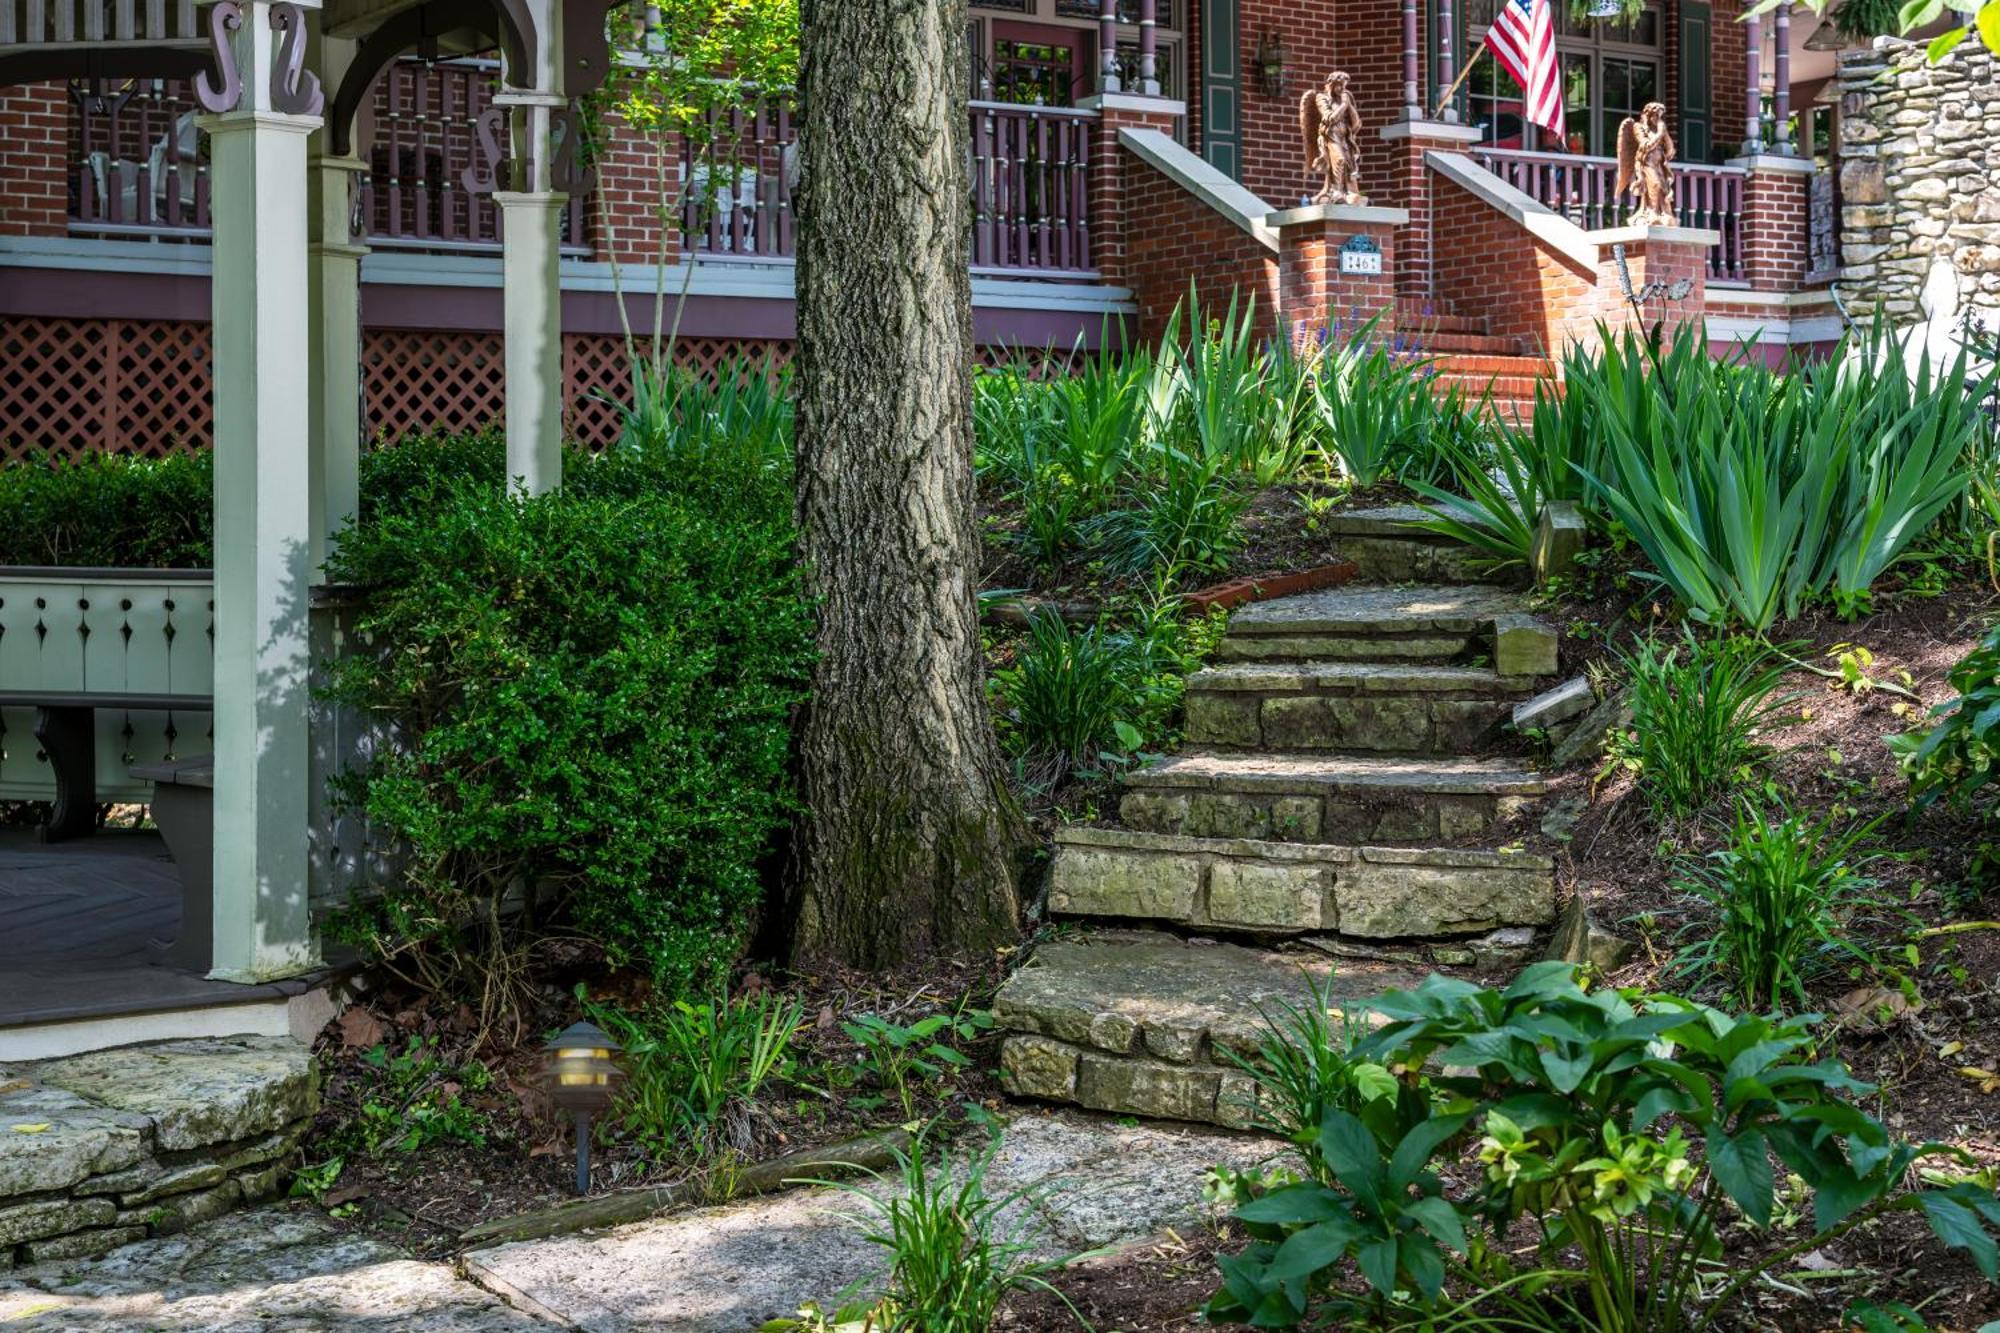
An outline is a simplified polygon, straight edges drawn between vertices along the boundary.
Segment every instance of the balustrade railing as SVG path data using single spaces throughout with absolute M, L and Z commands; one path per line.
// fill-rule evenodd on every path
M 1615 197 L 1616 159 L 1569 154 L 1474 148 L 1470 153 L 1480 165 L 1510 185 L 1589 230 L 1621 226 L 1630 209 Z M 1682 226 L 1719 231 L 1722 239 L 1710 252 L 1709 273 L 1712 279 L 1741 280 L 1744 275 L 1743 239 L 1745 172 L 1742 168 L 1675 163 L 1675 204 Z
M 968 173 L 974 213 L 971 260 L 974 271 L 1078 278 L 1092 274 L 1087 176 L 1096 117 L 1088 111 L 976 100 L 969 107 Z M 760 260 L 790 258 L 794 253 L 792 191 L 796 176 L 796 129 L 788 106 L 745 107 L 717 126 L 700 152 L 690 145 L 682 157 L 689 189 L 682 227 L 685 247 L 705 256 Z
M 498 248 L 500 238 L 498 209 L 490 197 L 465 190 L 461 178 L 478 153 L 477 120 L 490 104 L 498 67 L 492 61 L 458 60 L 431 63 L 415 60 L 394 63 L 383 75 L 356 139 L 368 168 L 358 187 L 363 238 L 372 246 L 461 251 Z M 207 141 L 196 127 L 197 104 L 186 80 L 140 80 L 112 92 L 77 84 L 71 142 L 70 231 L 109 236 L 199 239 L 210 231 L 210 186 Z M 587 200 L 571 198 L 565 217 L 564 248 L 582 251 Z

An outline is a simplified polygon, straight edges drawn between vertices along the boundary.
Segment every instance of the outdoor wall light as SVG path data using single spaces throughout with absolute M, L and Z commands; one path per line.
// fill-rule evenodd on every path
M 1284 52 L 1280 33 L 1274 29 L 1267 29 L 1260 38 L 1256 55 L 1256 62 L 1262 91 L 1265 96 L 1275 98 L 1282 95 L 1285 81 Z
M 558 1107 L 574 1113 L 576 1140 L 576 1193 L 588 1194 L 590 1183 L 589 1145 L 591 1116 L 608 1108 L 623 1074 L 612 1057 L 623 1048 L 607 1034 L 591 1023 L 578 1021 L 544 1046 L 551 1054 L 549 1065 L 552 1102 Z

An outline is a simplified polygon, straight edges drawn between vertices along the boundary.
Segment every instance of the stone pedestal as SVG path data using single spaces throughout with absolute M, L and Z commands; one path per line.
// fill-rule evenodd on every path
M 1383 127 L 1379 132 L 1386 145 L 1385 166 L 1367 165 L 1367 180 L 1376 203 L 1406 211 L 1409 220 L 1398 229 L 1397 292 L 1407 297 L 1420 298 L 1432 295 L 1432 207 L 1431 182 L 1424 155 L 1431 151 L 1462 152 L 1480 140 L 1481 132 L 1474 127 L 1413 119 Z
M 1381 315 L 1380 333 L 1394 329 L 1398 233 L 1409 221 L 1405 210 L 1370 206 L 1325 204 L 1296 208 L 1269 214 L 1265 223 L 1279 234 L 1280 323 L 1297 345 L 1318 342 L 1323 334 L 1336 340 L 1353 335 L 1364 321 Z

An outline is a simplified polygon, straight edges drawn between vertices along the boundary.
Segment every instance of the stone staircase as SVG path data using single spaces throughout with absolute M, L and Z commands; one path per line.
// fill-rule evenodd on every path
M 1526 609 L 1521 592 L 1476 581 L 1464 547 L 1411 527 L 1416 510 L 1381 508 L 1329 517 L 1339 551 L 1362 571 L 1346 585 L 1248 605 L 1236 611 L 1211 665 L 1188 680 L 1185 748 L 1124 778 L 1115 827 L 1071 826 L 1058 831 L 1047 904 L 1052 920 L 1070 924 L 1003 985 L 993 1008 L 1003 1032 L 1002 1079 L 1011 1094 L 1114 1112 L 1238 1125 L 1249 1122 L 1252 1084 L 1228 1056 L 1254 1052 L 1264 1013 L 1304 998 L 1313 982 L 1355 999 L 1413 981 L 1437 965 L 1507 971 L 1532 957 L 1536 933 L 1556 916 L 1551 860 L 1516 847 L 1545 783 L 1528 759 L 1508 752 L 1511 709 L 1543 688 L 1557 669 L 1557 634 Z

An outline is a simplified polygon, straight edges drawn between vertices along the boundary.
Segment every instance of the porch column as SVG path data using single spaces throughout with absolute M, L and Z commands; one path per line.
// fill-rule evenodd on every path
M 1789 46 L 1791 5 L 1787 2 L 1778 5 L 1774 12 L 1774 152 L 1780 156 L 1793 153 L 1790 124 L 1790 88 L 1791 80 Z
M 1404 85 L 1405 121 L 1415 122 L 1423 119 L 1425 109 L 1421 99 L 1419 63 L 1420 47 L 1417 0 L 1403 0 L 1402 21 L 1402 64 Z
M 217 114 L 204 118 L 211 148 L 215 477 L 214 816 L 213 977 L 258 983 L 303 971 L 316 961 L 308 914 L 308 591 L 312 578 L 312 413 L 305 385 L 311 360 L 306 169 L 308 136 L 321 125 L 316 82 L 289 83 L 281 47 L 304 36 L 302 8 L 319 1 L 244 0 L 230 47 L 242 88 L 226 87 L 203 99 Z
M 1761 119 L 1761 59 L 1763 30 L 1761 15 L 1747 19 L 1746 48 L 1745 129 L 1742 151 L 1745 156 L 1755 156 L 1763 151 Z
M 1114 93 L 1121 90 L 1121 82 L 1117 71 L 1116 40 L 1117 0 L 1100 0 L 1099 15 L 1099 92 Z
M 561 95 L 505 90 L 495 95 L 494 104 L 504 106 L 515 125 L 512 167 L 519 189 L 495 190 L 493 197 L 501 212 L 506 405 L 505 422 L 507 464 L 510 481 L 534 495 L 557 489 L 561 480 L 562 361 L 559 253 L 560 225 L 568 195 L 550 188 L 551 113 L 567 104 Z
M 1160 85 L 1157 75 L 1156 36 L 1156 0 L 1140 0 L 1140 92 L 1144 95 L 1157 97 L 1160 93 Z
M 359 458 L 364 431 L 364 405 L 361 372 L 362 345 L 359 300 L 359 271 L 368 247 L 355 243 L 351 228 L 353 189 L 367 165 L 357 156 L 340 157 L 321 153 L 310 157 L 307 183 L 310 237 L 307 321 L 312 350 L 308 388 L 311 440 L 309 453 L 312 529 L 310 560 L 316 582 L 337 543 L 337 534 L 359 509 Z
M 1440 92 L 1450 88 L 1456 77 L 1455 52 L 1456 25 L 1452 0 L 1437 0 L 1438 42 L 1437 78 Z M 1455 99 L 1440 110 L 1443 123 L 1456 124 L 1459 120 Z

